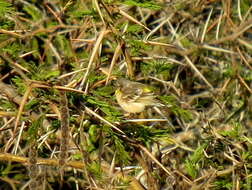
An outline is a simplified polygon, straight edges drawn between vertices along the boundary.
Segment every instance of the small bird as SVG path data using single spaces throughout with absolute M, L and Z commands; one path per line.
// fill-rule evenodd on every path
M 134 82 L 126 79 L 121 78 L 117 80 L 118 89 L 115 91 L 115 95 L 118 103 L 122 108 L 125 111 L 129 113 L 138 113 L 144 111 L 145 107 L 148 106 L 160 106 L 163 104 L 160 104 L 156 98 L 155 94 L 153 92 L 152 88 L 147 85 L 138 82 Z

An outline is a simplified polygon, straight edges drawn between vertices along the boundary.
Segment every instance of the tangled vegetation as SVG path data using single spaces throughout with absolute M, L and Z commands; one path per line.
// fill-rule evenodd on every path
M 225 190 L 252 189 L 252 95 L 252 0 L 74 0 L 0 0 L 0 189 L 78 189 L 187 190 Z M 149 107 L 141 114 L 126 114 L 117 103 L 114 95 L 117 78 L 126 78 L 152 86 L 158 98 L 166 107 Z

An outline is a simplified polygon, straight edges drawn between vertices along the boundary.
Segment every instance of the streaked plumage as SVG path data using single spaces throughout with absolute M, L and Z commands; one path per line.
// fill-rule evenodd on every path
M 118 82 L 118 88 L 115 93 L 118 104 L 122 107 L 124 111 L 131 113 L 136 113 L 144 111 L 145 107 L 148 106 L 153 105 L 157 106 L 161 104 L 154 98 L 156 97 L 150 87 L 144 84 L 137 82 L 130 81 L 126 79 L 118 79 L 117 84 Z

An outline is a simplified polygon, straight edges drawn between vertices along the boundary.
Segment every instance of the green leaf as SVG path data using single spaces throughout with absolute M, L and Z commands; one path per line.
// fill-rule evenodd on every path
M 170 106 L 170 108 L 169 108 L 175 115 L 180 117 L 187 121 L 190 121 L 192 118 L 193 117 L 190 111 L 184 109 L 179 106 L 178 103 L 177 99 L 173 96 L 160 96 L 159 99 L 166 104 Z
M 241 11 L 241 14 L 246 14 L 249 9 L 251 6 L 251 0 L 243 0 L 239 3 L 241 3 L 240 7 Z
M 35 106 L 39 105 L 40 101 L 37 99 L 33 99 L 27 103 L 26 104 L 24 108 L 26 111 L 33 109 L 34 109 Z
M 132 24 L 130 25 L 129 25 L 127 29 L 127 33 L 132 33 L 133 34 L 138 33 L 142 31 L 143 31 L 143 27 L 136 24 Z
M 115 149 L 117 154 L 117 160 L 121 163 L 128 164 L 131 159 L 130 155 L 129 154 L 125 149 L 125 143 L 123 143 L 123 141 L 117 137 L 115 136 L 113 136 Z
M 12 6 L 13 5 L 5 0 L 0 0 L 0 17 L 3 17 L 7 14 L 13 13 L 14 9 Z
M 6 110 L 13 111 L 14 111 L 16 107 L 14 103 L 9 101 L 5 99 L 2 99 L 1 97 L 0 102 L 1 108 Z
M 97 97 L 87 96 L 86 99 L 87 97 L 86 101 L 91 104 L 98 106 L 103 112 L 104 113 L 106 114 L 105 119 L 106 119 L 111 122 L 119 121 L 121 117 L 122 114 L 110 104 L 108 102 L 104 101 Z
M 3 29 L 8 30 L 12 30 L 15 26 L 15 25 L 14 21 L 10 20 L 6 20 L 9 18 L 3 19 L 2 20 L 0 15 L 0 28 Z M 9 38 L 9 35 L 1 34 L 0 37 L 0 41 L 5 40 Z
M 130 46 L 131 55 L 132 53 L 135 56 L 140 55 L 141 51 L 150 51 L 152 47 L 146 44 L 142 41 L 141 40 L 137 40 L 129 39 L 131 40 L 127 40 L 127 42 Z
M 207 146 L 207 144 L 202 144 L 204 145 L 199 146 L 190 157 L 190 160 L 194 163 L 198 163 L 204 156 L 204 150 Z
M 229 137 L 238 139 L 240 138 L 243 131 L 243 126 L 239 123 L 234 123 L 233 126 L 234 127 L 230 130 L 220 131 L 220 133 L 221 135 Z
M 186 160 L 186 164 L 185 162 L 186 169 L 189 175 L 194 179 L 197 177 L 198 172 L 199 168 L 198 164 L 201 159 L 204 158 L 204 150 L 207 146 L 207 144 L 204 144 L 202 145 L 196 149 L 192 155 L 188 158 Z
M 156 139 L 157 141 L 161 138 L 165 139 L 169 138 L 170 129 L 158 129 L 154 127 L 147 126 L 136 124 L 129 124 L 127 128 L 125 126 L 124 131 L 128 136 L 129 136 L 142 142 L 146 144 L 151 143 L 153 143 Z
M 111 96 L 114 92 L 115 91 L 114 87 L 110 86 L 103 86 L 105 87 L 101 87 L 92 92 L 94 95 L 99 96 L 107 97 L 111 97 Z
M 126 0 L 122 2 L 124 3 L 122 4 L 126 4 L 132 6 L 136 6 L 150 9 L 155 10 L 160 10 L 161 8 L 162 7 L 155 2 L 150 0 Z
M 39 9 L 35 6 L 31 4 L 28 4 L 24 6 L 24 11 L 25 11 L 31 16 L 34 21 L 38 21 L 41 20 L 43 15 Z
M 7 53 L 13 57 L 17 57 L 20 53 L 20 49 L 21 51 L 23 47 L 22 48 L 21 44 L 14 42 L 15 43 L 11 43 L 7 45 L 3 48 L 2 47 L 2 51 Z
M 161 75 L 166 78 L 169 78 L 171 74 L 170 74 L 172 70 L 175 66 L 175 65 L 163 60 L 155 60 L 153 61 L 143 62 L 141 65 L 141 71 L 146 75 L 155 74 L 153 75 L 157 74 Z
M 24 94 L 26 90 L 27 86 L 26 88 L 26 84 L 25 84 L 23 79 L 17 76 L 12 79 L 12 80 L 17 87 L 18 87 L 18 91 L 20 94 Z
M 217 186 L 216 187 L 215 189 L 219 190 L 228 189 L 226 190 L 231 190 L 233 186 L 233 182 L 229 180 L 231 178 L 227 179 L 221 179 L 217 181 L 216 181 L 213 183 Z
M 190 176 L 194 179 L 196 178 L 198 173 L 196 164 L 191 161 L 192 160 L 186 159 L 186 163 L 185 164 L 186 170 Z
M 44 79 L 47 80 L 51 78 L 54 78 L 60 75 L 60 71 L 58 70 L 53 70 L 51 71 L 46 71 L 48 72 L 44 75 Z
M 89 133 L 89 139 L 90 139 L 92 143 L 94 143 L 98 140 L 99 136 L 99 128 L 101 128 L 96 125 L 90 125 L 88 133 Z
M 54 42 L 57 49 L 60 53 L 68 57 L 72 57 L 73 56 L 73 52 L 72 51 L 71 46 L 68 39 L 65 39 L 67 38 L 63 35 L 57 35 Z
M 80 153 L 75 153 L 77 154 L 73 154 L 72 157 L 74 160 L 80 160 L 80 162 L 83 158 L 83 155 Z
M 101 165 L 98 163 L 94 161 L 89 164 L 87 166 L 88 171 L 92 173 L 95 177 L 97 179 L 101 179 L 102 175 Z
M 69 15 L 73 18 L 83 19 L 83 17 L 87 16 L 91 16 L 97 18 L 98 18 L 98 16 L 96 12 L 92 9 L 93 10 L 83 10 L 75 11 L 71 12 L 71 15 Z
M 38 135 L 38 131 L 40 127 L 41 128 L 43 125 L 43 123 L 45 116 L 43 115 L 41 116 L 36 120 L 34 120 L 28 130 L 28 137 L 29 141 L 33 141 L 37 139 Z

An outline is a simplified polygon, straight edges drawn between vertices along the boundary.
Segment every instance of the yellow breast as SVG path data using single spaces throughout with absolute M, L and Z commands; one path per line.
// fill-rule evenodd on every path
M 120 90 L 116 90 L 116 92 L 115 93 L 118 104 L 121 106 L 124 111 L 131 113 L 138 113 L 144 111 L 145 107 L 145 104 L 137 102 L 129 102 L 129 103 L 122 101 L 122 92 L 121 94 Z

